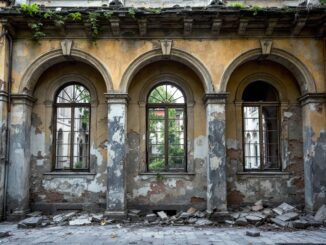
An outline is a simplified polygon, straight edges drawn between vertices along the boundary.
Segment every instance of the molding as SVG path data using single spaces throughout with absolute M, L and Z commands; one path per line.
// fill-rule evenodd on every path
M 228 98 L 229 93 L 206 93 L 203 98 L 203 103 L 204 101 L 205 106 L 209 104 L 226 104 L 227 96 Z
M 8 93 L 3 91 L 0 91 L 0 102 L 7 102 L 8 100 Z
M 18 105 L 19 104 L 27 105 L 28 106 L 33 106 L 33 105 L 36 101 L 37 99 L 32 96 L 25 94 L 12 94 L 11 96 L 12 104 Z
M 181 63 L 187 66 L 191 69 L 197 74 L 201 81 L 203 86 L 206 93 L 214 92 L 212 81 L 210 74 L 204 64 L 198 59 L 192 55 L 184 51 L 177 49 L 173 48 L 169 57 L 170 60 L 176 61 Z M 141 55 L 132 62 L 125 71 L 121 80 L 119 90 L 123 93 L 127 93 L 130 84 L 136 74 L 144 67 L 149 64 L 157 61 L 164 60 L 161 49 L 155 49 Z
M 130 98 L 129 97 L 127 93 L 123 93 L 109 92 L 111 93 L 106 93 L 104 94 L 106 98 L 108 104 L 128 104 Z
M 307 104 L 314 103 L 326 103 L 326 93 L 307 93 L 300 97 L 298 100 L 300 102 L 301 106 L 303 106 Z

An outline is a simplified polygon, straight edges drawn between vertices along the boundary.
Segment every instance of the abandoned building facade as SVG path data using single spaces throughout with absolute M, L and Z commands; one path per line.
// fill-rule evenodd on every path
M 2 1 L 0 8 L 0 201 L 1 217 L 13 218 L 22 216 L 30 210 L 45 210 L 50 212 L 67 209 L 102 210 L 109 215 L 124 215 L 130 208 L 157 210 L 180 210 L 191 206 L 200 209 L 225 211 L 229 206 L 249 204 L 261 199 L 271 204 L 285 202 L 304 206 L 312 212 L 326 202 L 326 7 L 317 1 L 312 5 L 298 6 L 298 1 L 265 1 L 257 1 L 238 3 L 201 0 L 155 1 L 86 1 L 80 0 L 54 1 L 20 0 L 15 2 Z

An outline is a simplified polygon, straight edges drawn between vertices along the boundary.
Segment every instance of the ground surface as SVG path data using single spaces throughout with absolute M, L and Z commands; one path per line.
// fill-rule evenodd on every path
M 0 244 L 96 244 L 136 244 L 143 245 L 150 244 L 167 245 L 178 244 L 182 245 L 225 244 L 229 245 L 246 244 L 326 244 L 326 228 L 288 232 L 280 231 L 260 231 L 260 237 L 250 237 L 245 235 L 246 231 L 256 229 L 252 228 L 221 228 L 213 227 L 197 228 L 189 226 L 176 226 L 162 227 L 158 226 L 148 227 L 134 225 L 125 227 L 119 225 L 93 226 L 85 226 L 81 227 L 73 226 L 58 226 L 42 228 L 28 229 L 17 229 L 17 225 L 12 223 L 0 223 L 0 232 L 10 231 L 11 236 L 0 239 Z

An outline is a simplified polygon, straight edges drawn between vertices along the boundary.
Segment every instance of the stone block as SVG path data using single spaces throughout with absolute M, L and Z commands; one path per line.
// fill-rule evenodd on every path
M 246 231 L 246 235 L 248 236 L 255 237 L 259 237 L 260 236 L 260 232 L 256 231 Z
M 322 221 L 326 220 L 326 206 L 325 204 L 321 206 L 316 213 L 314 217 L 315 220 L 318 221 Z
M 286 214 L 276 216 L 277 219 L 281 220 L 286 222 L 289 221 L 293 220 L 299 217 L 299 214 L 295 212 L 291 212 L 287 213 L 284 213 Z
M 145 218 L 147 221 L 151 223 L 152 222 L 156 221 L 157 219 L 157 215 L 153 213 L 154 214 L 147 214 Z
M 38 217 L 31 217 L 23 220 L 18 223 L 17 227 L 20 228 L 32 228 L 40 226 L 42 222 L 42 217 L 40 216 Z
M 160 218 L 162 220 L 167 220 L 168 218 L 167 214 L 163 211 L 159 211 L 161 212 L 157 212 L 157 214 Z

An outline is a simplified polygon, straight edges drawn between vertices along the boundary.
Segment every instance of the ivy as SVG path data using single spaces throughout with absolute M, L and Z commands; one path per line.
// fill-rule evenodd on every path
M 253 13 L 254 16 L 258 14 L 258 12 L 262 10 L 262 8 L 261 7 L 257 5 L 254 5 L 249 9 L 254 12 Z
M 129 8 L 128 11 L 128 15 L 132 17 L 133 18 L 135 18 L 136 12 L 134 8 Z
M 107 11 L 103 13 L 103 17 L 106 19 L 110 19 L 113 15 L 113 11 Z
M 64 25 L 66 20 L 67 20 L 67 16 L 64 16 L 54 11 L 49 11 L 45 13 L 44 12 L 43 18 L 45 19 L 49 19 L 53 21 L 56 26 L 62 26 Z
M 47 35 L 43 32 L 42 31 L 43 27 L 43 23 L 39 22 L 32 22 L 34 23 L 30 23 L 29 26 L 33 32 L 33 40 L 37 41 L 41 38 L 45 37 Z
M 150 8 L 147 10 L 151 13 L 158 14 L 160 14 L 162 10 L 160 9 L 162 8 Z
M 73 12 L 75 13 L 70 13 L 68 16 L 69 18 L 76 22 L 78 22 L 82 20 L 82 14 L 79 12 Z
M 91 26 L 92 33 L 94 38 L 95 38 L 99 35 L 100 31 L 99 22 L 98 24 L 99 20 L 100 14 L 95 12 L 90 12 L 88 15 L 88 19 Z
M 36 16 L 40 14 L 40 10 L 39 5 L 38 5 L 34 3 L 30 5 L 28 4 L 21 4 L 20 7 L 21 12 L 25 14 L 25 15 L 32 16 Z
M 236 2 L 234 3 L 232 3 L 228 6 L 230 7 L 240 9 L 244 9 L 245 7 L 244 3 Z
M 320 0 L 320 4 L 322 5 L 326 5 L 326 0 Z

